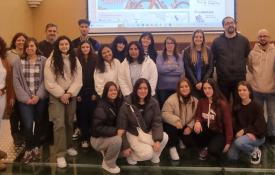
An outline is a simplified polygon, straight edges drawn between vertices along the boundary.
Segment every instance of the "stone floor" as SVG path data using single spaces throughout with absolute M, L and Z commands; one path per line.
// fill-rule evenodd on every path
M 121 175 L 202 175 L 200 174 L 207 175 L 275 175 L 275 149 L 266 143 L 262 149 L 262 160 L 260 164 L 255 166 L 250 164 L 248 159 L 246 156 L 242 156 L 240 160 L 236 162 L 230 162 L 225 158 L 221 160 L 210 159 L 206 161 L 197 160 L 197 150 L 189 149 L 179 150 L 181 161 L 170 161 L 168 153 L 166 149 L 161 156 L 161 163 L 158 165 L 153 165 L 150 161 L 140 162 L 135 166 L 129 166 L 123 158 L 119 159 L 118 164 L 121 168 Z M 0 175 L 28 175 L 32 174 L 37 175 L 104 175 L 109 173 L 101 169 L 101 164 L 102 158 L 100 153 L 95 152 L 92 148 L 84 149 L 79 148 L 79 155 L 76 157 L 68 157 L 67 160 L 69 164 L 68 168 L 62 169 L 57 168 L 54 160 L 50 155 L 50 148 L 46 146 L 43 150 L 42 160 L 39 162 L 32 163 L 28 165 L 24 165 L 21 161 L 22 154 L 16 153 L 9 131 L 9 124 L 8 120 L 3 120 L 0 132 L 0 148 L 8 153 L 8 157 L 5 161 L 8 163 L 8 167 L 6 171 L 0 173 Z

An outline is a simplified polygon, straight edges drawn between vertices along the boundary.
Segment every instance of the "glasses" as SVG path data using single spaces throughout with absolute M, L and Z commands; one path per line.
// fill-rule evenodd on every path
M 257 37 L 262 38 L 268 38 L 270 36 L 266 35 L 260 35 Z
M 225 22 L 224 25 L 226 26 L 230 25 L 234 25 L 235 24 L 232 20 L 232 22 Z

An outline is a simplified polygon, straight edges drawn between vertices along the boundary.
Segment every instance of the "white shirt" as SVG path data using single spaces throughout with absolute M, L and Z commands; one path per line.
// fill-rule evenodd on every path
M 6 80 L 7 72 L 5 68 L 2 63 L 2 59 L 0 57 L 0 89 L 4 88 L 6 85 Z

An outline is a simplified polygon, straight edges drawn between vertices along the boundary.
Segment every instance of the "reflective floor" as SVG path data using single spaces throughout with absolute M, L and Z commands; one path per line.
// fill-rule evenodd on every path
M 117 161 L 121 168 L 121 175 L 202 175 L 200 174 L 207 175 L 275 175 L 275 148 L 273 148 L 269 145 L 265 144 L 262 149 L 262 162 L 258 165 L 251 165 L 248 157 L 242 156 L 240 160 L 236 162 L 231 162 L 226 159 L 218 160 L 211 158 L 205 161 L 198 160 L 197 155 L 197 150 L 189 149 L 179 150 L 181 161 L 171 161 L 167 150 L 164 151 L 161 157 L 161 163 L 157 165 L 152 164 L 150 161 L 140 162 L 135 166 L 128 165 L 125 160 L 121 158 Z M 65 169 L 56 168 L 55 160 L 50 156 L 51 148 L 47 146 L 43 149 L 42 161 L 24 165 L 21 161 L 22 154 L 15 153 L 13 143 L 9 134 L 9 122 L 3 121 L 0 133 L 0 148 L 8 152 L 8 159 L 4 161 L 8 162 L 8 167 L 6 171 L 0 173 L 2 175 L 29 175 L 31 174 L 38 175 L 98 175 L 109 174 L 101 168 L 102 157 L 100 153 L 95 152 L 92 148 L 84 149 L 79 148 L 79 155 L 76 157 L 67 157 L 67 159 L 69 166 Z

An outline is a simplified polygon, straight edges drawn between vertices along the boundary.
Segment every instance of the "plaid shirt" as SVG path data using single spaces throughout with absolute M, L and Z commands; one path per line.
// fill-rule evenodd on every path
M 35 64 L 31 64 L 28 60 L 21 59 L 22 69 L 23 74 L 25 78 L 31 94 L 34 95 L 35 95 L 39 87 L 40 83 L 40 66 L 42 62 L 40 57 L 38 57 L 36 62 Z

